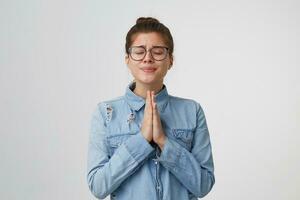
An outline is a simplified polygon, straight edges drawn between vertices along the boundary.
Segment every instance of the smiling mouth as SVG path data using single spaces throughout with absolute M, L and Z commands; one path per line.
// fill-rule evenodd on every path
M 152 73 L 156 71 L 156 68 L 150 67 L 148 68 L 142 68 L 141 70 L 147 73 Z

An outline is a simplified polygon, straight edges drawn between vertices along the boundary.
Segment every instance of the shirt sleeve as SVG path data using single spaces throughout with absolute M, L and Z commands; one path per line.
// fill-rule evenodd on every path
M 167 138 L 160 156 L 158 159 L 162 165 L 172 173 L 188 190 L 190 192 L 197 197 L 201 198 L 208 194 L 215 182 L 214 171 L 214 166 L 213 162 L 212 151 L 209 134 L 205 117 L 204 113 L 199 103 L 197 103 L 197 123 L 194 135 L 192 148 L 190 152 L 170 138 Z
M 109 157 L 109 151 L 106 140 L 106 127 L 101 112 L 101 104 L 99 104 L 93 113 L 91 120 L 88 148 L 87 171 L 87 180 L 89 188 L 96 198 L 103 199 L 117 189 L 122 182 L 139 168 L 154 149 L 143 136 L 139 133 L 131 137 L 121 144 L 111 157 Z

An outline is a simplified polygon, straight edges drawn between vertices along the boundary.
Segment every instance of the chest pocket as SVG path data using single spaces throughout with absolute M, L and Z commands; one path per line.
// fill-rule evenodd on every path
M 136 132 L 123 133 L 112 135 L 107 137 L 107 141 L 110 153 L 110 155 L 111 157 L 114 153 L 126 140 L 135 135 L 139 132 L 138 131 L 134 131 Z
M 193 130 L 191 129 L 171 129 L 168 134 L 171 138 L 172 139 L 179 144 L 189 151 L 191 150 L 192 143 L 193 137 Z

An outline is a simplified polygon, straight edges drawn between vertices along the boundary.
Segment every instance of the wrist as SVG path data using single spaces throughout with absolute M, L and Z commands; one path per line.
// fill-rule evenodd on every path
M 156 142 L 156 143 L 160 148 L 162 151 L 166 140 L 166 136 L 164 134 L 163 136 L 159 138 Z

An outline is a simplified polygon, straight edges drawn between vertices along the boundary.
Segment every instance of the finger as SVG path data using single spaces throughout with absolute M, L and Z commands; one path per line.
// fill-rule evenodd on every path
M 150 95 L 149 97 L 149 91 L 147 89 L 146 96 L 146 107 L 150 106 L 149 105 L 149 99 Z
M 149 105 L 148 100 L 149 99 L 148 96 L 148 90 L 146 93 L 145 106 L 145 115 L 147 113 Z
M 146 110 L 148 114 L 148 115 L 152 115 L 152 110 L 151 99 L 151 95 L 150 91 L 147 90 L 146 104 L 147 110 Z
M 152 105 L 151 100 L 152 96 L 150 91 L 149 90 L 149 95 L 148 102 L 151 109 L 151 113 L 152 111 Z
M 151 100 L 152 108 L 154 109 L 155 98 L 154 91 L 151 91 Z
M 149 91 L 147 89 L 146 96 L 146 101 L 145 99 L 146 106 L 148 106 L 148 102 L 149 98 L 148 99 L 149 94 L 148 96 Z
M 156 104 L 155 99 L 156 98 L 152 97 L 152 101 L 153 113 L 153 125 L 156 126 L 158 124 L 159 116 L 158 117 L 157 103 Z
M 152 102 L 153 112 L 156 111 L 156 114 L 160 114 L 158 112 L 156 99 L 155 98 L 154 91 L 152 91 L 152 95 L 153 93 L 152 98 L 152 100 L 151 98 Z

